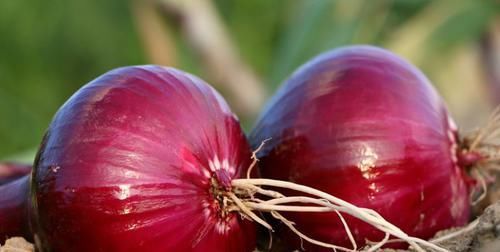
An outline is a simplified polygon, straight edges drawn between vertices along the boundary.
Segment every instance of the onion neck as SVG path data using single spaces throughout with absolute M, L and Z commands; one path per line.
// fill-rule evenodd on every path
M 210 180 L 210 195 L 213 197 L 215 209 L 219 214 L 220 217 L 224 219 L 228 216 L 231 211 L 231 207 L 230 207 L 227 195 L 231 190 L 230 177 L 225 170 L 217 170 L 213 175 Z
M 0 163 L 0 186 L 1 186 L 8 183 L 23 177 L 31 172 L 31 167 L 30 165 L 15 163 Z
M 476 206 L 474 211 L 480 213 L 488 205 L 496 200 L 490 197 L 493 186 L 500 184 L 498 177 L 500 169 L 500 146 L 498 143 L 498 131 L 500 128 L 500 110 L 491 117 L 487 125 L 467 135 L 461 140 L 456 154 L 457 160 L 457 164 L 466 171 L 471 180 L 470 182 L 471 186 L 470 195 L 471 201 L 471 205 Z
M 32 233 L 30 227 L 30 206 L 29 193 L 30 175 L 26 175 L 22 177 L 0 186 L 0 243 L 2 243 L 4 237 L 22 236 L 32 242 Z
M 463 149 L 458 151 L 457 155 L 458 163 L 459 166 L 465 168 L 469 168 L 474 167 L 478 163 L 486 158 L 480 153 L 476 151 L 469 151 L 465 149 Z

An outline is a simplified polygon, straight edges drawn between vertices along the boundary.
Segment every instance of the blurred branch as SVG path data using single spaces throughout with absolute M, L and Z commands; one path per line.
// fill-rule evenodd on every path
M 317 47 L 328 47 L 335 42 L 339 36 L 333 26 L 332 20 L 327 18 L 334 16 L 332 12 L 338 3 L 333 1 L 323 0 L 318 0 L 314 1 L 296 1 L 296 7 L 291 14 L 291 18 L 286 25 L 282 36 L 280 39 L 273 56 L 273 68 L 271 73 L 270 82 L 275 89 L 294 69 L 302 63 L 303 59 L 307 60 L 304 54 L 309 57 L 313 54 L 319 53 Z M 307 54 L 307 47 L 316 42 L 321 42 L 315 44 L 313 52 Z M 321 26 L 325 19 L 332 24 Z M 328 28 L 325 30 L 318 31 L 319 27 Z M 321 34 L 321 39 L 317 39 L 316 34 Z M 325 34 L 331 35 L 331 39 L 325 36 Z M 317 45 L 327 43 L 329 45 Z
M 243 62 L 217 13 L 212 1 L 208 0 L 159 0 L 168 13 L 180 18 L 181 28 L 193 48 L 199 55 L 205 68 L 210 78 L 223 89 L 229 93 L 228 99 L 231 104 L 241 115 L 248 116 L 253 116 L 257 114 L 264 100 L 266 93 L 261 81 L 252 71 L 250 67 Z
M 474 27 L 479 27 L 476 15 L 467 20 L 463 20 L 465 14 L 472 10 L 482 10 L 481 3 L 473 1 L 457 1 L 452 4 L 448 1 L 430 1 L 424 8 L 394 30 L 386 45 L 390 49 L 403 56 L 421 68 L 431 79 L 445 99 L 462 130 L 468 130 L 477 126 L 477 122 L 485 120 L 491 109 L 492 94 L 494 90 L 488 86 L 485 73 L 481 51 L 476 41 L 470 40 L 454 40 L 453 43 L 448 43 L 446 48 L 437 46 L 445 40 L 453 38 L 468 37 L 459 33 L 465 30 L 471 31 Z M 462 22 L 456 22 L 459 17 Z M 447 50 L 446 54 L 443 49 Z
M 497 18 L 492 21 L 489 29 L 482 41 L 481 48 L 481 53 L 482 63 L 484 67 L 488 81 L 487 85 L 490 90 L 489 94 L 491 95 L 494 100 L 495 104 L 500 104 L 500 18 Z
M 491 109 L 491 99 L 490 99 L 483 68 L 481 64 L 481 59 L 479 47 L 473 43 L 466 43 L 455 47 L 448 57 L 442 58 L 437 57 L 432 58 L 432 62 L 426 62 L 432 82 L 437 85 L 452 113 L 461 131 L 466 132 L 477 127 L 479 122 L 484 122 L 489 116 Z
M 401 55 L 416 64 L 420 64 L 423 59 L 426 55 L 424 52 L 427 50 L 426 43 L 428 39 L 432 34 L 436 28 L 443 24 L 446 20 L 460 11 L 464 7 L 460 4 L 452 4 L 448 1 L 431 1 L 424 9 L 408 21 L 396 28 L 386 44 L 386 47 Z
M 131 0 L 131 6 L 133 17 L 138 33 L 143 44 L 150 62 L 154 64 L 169 66 L 176 66 L 176 49 L 174 41 L 173 41 L 169 27 L 163 22 L 162 17 L 156 8 L 155 3 L 149 0 Z
M 375 42 L 387 20 L 389 15 L 391 12 L 391 5 L 394 1 L 386 0 L 381 0 L 377 1 L 373 1 L 365 2 L 365 11 L 364 15 L 360 16 L 361 24 L 354 34 L 352 39 L 353 43 L 357 44 L 361 43 L 364 44 L 368 43 L 369 44 Z

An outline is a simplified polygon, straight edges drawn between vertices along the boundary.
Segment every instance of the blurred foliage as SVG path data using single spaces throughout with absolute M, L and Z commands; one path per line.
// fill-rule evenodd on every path
M 105 1 L 67 1 L 63 0 L 35 1 L 24 1 L 0 1 L 0 124 L 0 158 L 36 147 L 56 110 L 66 99 L 82 85 L 104 72 L 119 66 L 144 63 L 142 51 L 135 34 L 128 7 L 121 0 Z
M 454 54 L 455 48 L 477 45 L 499 12 L 499 5 L 493 1 L 449 0 L 445 1 L 417 0 L 342 1 L 326 0 L 252 0 L 214 0 L 215 4 L 243 58 L 263 80 L 270 94 L 297 67 L 318 53 L 343 45 L 356 43 L 373 44 L 392 49 L 419 65 L 431 77 L 447 66 L 438 66 L 436 62 L 445 63 Z M 14 1 L 0 1 L 0 158 L 30 159 L 53 115 L 61 104 L 82 85 L 110 69 L 121 66 L 148 63 L 130 9 L 130 3 L 122 0 L 99 1 L 95 0 L 79 1 L 51 0 L 35 1 L 18 0 Z M 177 67 L 204 77 L 198 59 L 179 29 L 174 29 L 173 34 L 178 52 Z M 253 118 L 242 118 L 246 125 L 251 125 Z M 407 47 L 408 41 L 416 43 L 414 47 Z M 439 84 L 439 90 L 448 90 Z

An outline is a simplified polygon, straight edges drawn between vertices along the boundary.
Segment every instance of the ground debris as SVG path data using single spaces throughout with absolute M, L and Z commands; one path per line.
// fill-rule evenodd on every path
M 19 237 L 14 237 L 9 239 L 8 239 L 4 245 L 0 247 L 0 252 L 33 252 L 34 250 L 34 245 L 30 243 L 23 238 Z
M 500 200 L 494 204 L 490 205 L 478 219 L 478 224 L 471 230 L 451 239 L 439 243 L 439 245 L 454 252 L 496 252 L 500 251 Z M 456 231 L 458 229 L 453 229 L 440 232 L 436 234 L 436 238 L 447 234 L 448 233 Z

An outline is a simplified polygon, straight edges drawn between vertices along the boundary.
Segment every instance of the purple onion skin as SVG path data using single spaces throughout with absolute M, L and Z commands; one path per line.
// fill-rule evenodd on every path
M 252 251 L 255 247 L 255 227 L 253 223 L 244 220 L 234 211 L 222 217 L 218 202 L 211 193 L 211 178 L 217 179 L 221 184 L 230 183 L 230 179 L 242 177 L 250 163 L 250 149 L 237 119 L 220 95 L 200 79 L 175 69 L 156 66 L 136 66 L 116 69 L 105 74 L 83 87 L 67 101 L 55 116 L 44 139 L 36 161 L 32 184 L 35 219 L 35 237 L 40 240 L 39 246 L 46 251 Z M 210 167 L 220 168 L 216 174 Z
M 29 225 L 29 216 L 28 212 L 29 208 L 29 174 L 31 171 L 31 166 L 22 164 L 12 163 L 0 163 L 0 244 L 3 244 L 7 237 L 21 236 L 32 241 L 32 237 Z
M 14 180 L 16 180 L 30 173 L 32 169 L 31 165 L 24 164 L 12 162 L 2 162 L 4 163 L 0 163 L 0 186 L 1 186 L 10 182 Z
M 418 69 L 391 52 L 371 46 L 350 46 L 331 51 L 320 55 L 299 68 L 284 84 L 265 109 L 250 136 L 251 144 L 256 148 L 264 139 L 272 138 L 259 154 L 261 175 L 267 178 L 287 180 L 319 189 L 359 206 L 374 209 L 392 223 L 411 235 L 427 239 L 440 230 L 465 224 L 469 216 L 468 186 L 465 173 L 457 163 L 456 155 L 457 143 L 457 130 L 442 100 L 426 77 Z M 298 229 L 318 240 L 350 247 L 350 243 L 339 219 L 335 213 L 299 213 L 286 215 L 297 224 Z M 365 244 L 365 240 L 380 241 L 384 234 L 354 218 L 345 217 L 359 245 Z M 284 230 L 280 235 L 287 241 L 290 249 L 300 248 L 295 234 Z M 330 251 L 306 243 L 310 251 Z M 406 246 L 399 243 L 396 247 Z

